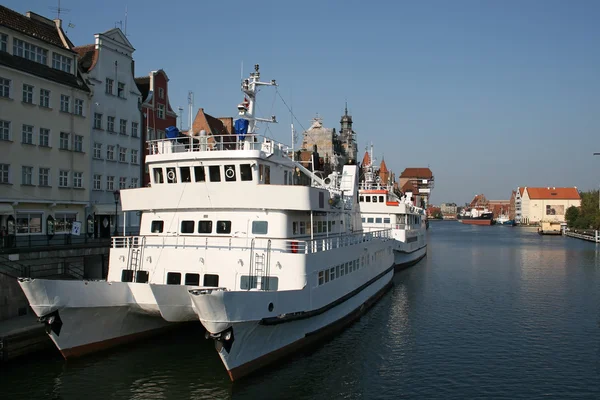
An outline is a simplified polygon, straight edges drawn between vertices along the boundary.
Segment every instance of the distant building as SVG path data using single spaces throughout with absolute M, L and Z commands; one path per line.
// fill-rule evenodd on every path
M 456 217 L 458 212 L 458 208 L 456 204 L 454 203 L 442 203 L 440 207 L 440 210 L 444 219 L 456 219 Z
M 508 215 L 509 213 L 510 204 L 510 200 L 488 200 L 488 208 L 493 214 L 494 218 L 496 218 L 500 216 L 501 215 Z
M 517 191 L 512 191 L 511 193 L 511 197 L 509 201 L 509 210 L 508 217 L 509 219 L 515 221 L 516 219 L 516 215 L 515 217 L 516 211 L 516 195 Z
M 565 214 L 567 209 L 572 206 L 581 207 L 581 199 L 578 191 L 576 187 L 566 188 L 546 187 L 538 188 L 524 187 L 521 200 L 522 204 L 521 224 L 537 224 L 541 222 L 565 222 Z
M 434 185 L 434 177 L 431 170 L 428 168 L 406 168 L 401 174 L 399 178 L 399 185 L 403 193 L 408 191 L 412 192 L 415 199 L 415 204 L 426 209 L 429 202 L 429 198 Z
M 519 224 L 522 222 L 522 197 L 524 192 L 524 188 L 522 187 L 517 187 L 517 189 L 515 192 L 515 222 Z
M 199 108 L 193 121 L 191 131 L 183 131 L 184 134 L 190 135 L 196 137 L 206 136 L 206 143 L 209 148 L 235 149 L 237 141 L 235 133 L 233 131 L 233 117 L 226 117 L 216 118 L 204 112 L 204 108 Z

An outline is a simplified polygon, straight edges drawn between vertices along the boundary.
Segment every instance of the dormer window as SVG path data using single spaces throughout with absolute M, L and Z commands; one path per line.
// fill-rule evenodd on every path
M 159 88 L 158 93 L 159 93 L 159 97 L 160 99 L 164 99 L 164 88 L 160 87 L 162 88 Z
M 71 58 L 57 53 L 53 53 L 52 66 L 55 69 L 63 71 L 69 73 L 71 73 L 72 62 Z
M 0 34 L 0 51 L 7 52 L 8 40 L 8 35 L 4 34 Z
M 47 65 L 47 55 L 48 51 L 40 47 L 16 38 L 13 38 L 13 55 L 37 62 L 41 64 Z

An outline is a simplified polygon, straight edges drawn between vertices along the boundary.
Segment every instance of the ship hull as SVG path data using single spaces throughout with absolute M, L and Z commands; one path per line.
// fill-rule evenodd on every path
M 426 256 L 427 252 L 427 245 L 411 252 L 407 252 L 395 250 L 394 253 L 394 262 L 395 270 L 398 271 L 408 268 L 416 264 L 420 261 Z
M 460 222 L 464 224 L 473 225 L 492 225 L 492 222 L 494 222 L 490 219 L 459 219 Z
M 82 356 L 135 341 L 160 332 L 173 326 L 161 318 L 147 284 L 98 281 L 71 281 L 36 279 L 21 279 L 19 282 L 34 312 L 46 326 L 46 331 L 64 358 L 68 359 Z

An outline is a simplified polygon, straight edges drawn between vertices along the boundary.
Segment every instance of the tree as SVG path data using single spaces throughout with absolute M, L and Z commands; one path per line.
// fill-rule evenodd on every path
M 575 222 L 578 218 L 580 214 L 580 212 L 579 208 L 575 206 L 570 206 L 567 210 L 565 214 L 565 219 L 567 223 L 570 228 L 574 227 Z

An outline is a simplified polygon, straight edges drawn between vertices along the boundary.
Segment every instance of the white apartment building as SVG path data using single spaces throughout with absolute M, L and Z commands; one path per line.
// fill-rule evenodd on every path
M 141 183 L 142 142 L 141 137 L 141 94 L 134 80 L 132 55 L 135 50 L 121 30 L 116 28 L 96 35 L 94 44 L 74 48 L 80 54 L 79 66 L 92 92 L 92 103 L 89 122 L 89 128 L 92 132 L 89 151 L 91 155 L 90 194 L 90 204 L 95 222 L 95 237 L 109 237 L 114 231 L 114 215 L 117 210 L 118 220 L 117 230 L 122 233 L 124 220 L 119 201 L 115 204 L 114 192 L 126 188 L 139 187 Z M 125 219 L 127 224 L 126 231 L 139 231 L 139 218 L 135 212 L 130 212 Z
M 88 156 L 90 145 L 90 126 L 88 121 L 90 105 L 90 90 L 78 72 L 76 52 L 72 50 L 73 46 L 62 29 L 60 20 L 51 20 L 31 12 L 23 15 L 0 5 L 0 227 L 3 232 L 19 236 L 52 234 L 53 229 L 57 235 L 70 233 L 73 221 L 80 221 L 85 233 L 87 216 L 86 207 L 89 201 L 90 178 L 90 164 Z

